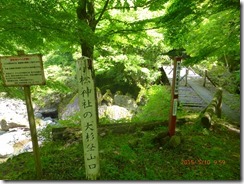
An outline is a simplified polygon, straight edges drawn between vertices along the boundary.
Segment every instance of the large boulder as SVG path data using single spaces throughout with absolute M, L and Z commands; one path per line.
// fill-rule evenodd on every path
M 106 112 L 108 108 L 108 106 L 104 104 L 104 105 L 99 106 L 98 109 L 99 118 L 107 117 L 106 116 Z
M 0 122 L 0 127 L 2 131 L 9 131 L 9 126 L 7 125 L 7 121 L 4 119 L 3 118 Z
M 26 127 L 26 125 L 22 125 L 17 123 L 11 122 L 8 123 L 5 119 L 2 119 L 0 122 L 0 129 L 3 131 L 9 131 L 11 129 L 21 127 Z
M 181 138 L 178 136 L 175 135 L 171 137 L 169 141 L 169 145 L 174 148 L 175 148 L 180 145 L 181 141 Z
M 17 99 L 4 98 L 0 98 L 0 110 L 1 108 L 0 115 L 0 130 L 4 131 L 8 131 L 10 128 L 21 127 L 28 127 L 29 125 L 28 119 L 26 106 L 24 101 Z
M 129 112 L 126 108 L 115 105 L 111 105 L 113 106 L 107 106 L 106 110 L 104 111 L 104 115 L 110 119 L 114 120 L 127 119 L 128 119 L 132 117 L 132 113 Z M 100 116 L 103 116 L 101 113 Z
M 8 132 L 0 136 L 0 157 L 5 157 L 5 158 L 10 156 L 16 154 L 16 145 L 23 145 L 20 143 L 25 142 L 29 142 L 31 140 L 30 135 L 31 134 L 24 131 L 19 129 L 19 130 L 12 132 Z
M 123 95 L 119 95 L 121 94 L 117 95 L 117 93 L 114 97 L 114 105 L 117 105 L 125 108 L 130 111 L 135 111 L 137 108 L 138 107 L 135 100 L 129 96 Z
M 1 146 L 0 153 L 0 158 L 5 158 L 10 156 L 14 154 L 14 150 L 13 146 L 6 144 L 4 144 L 0 142 L 0 148 Z
M 121 104 L 119 105 L 110 105 L 108 106 L 104 104 L 99 106 L 98 105 L 98 109 L 99 117 L 107 117 L 110 119 L 117 120 L 127 118 L 131 118 L 133 113 L 129 112 L 135 110 L 137 106 L 135 101 L 133 98 L 125 96 L 126 95 L 118 95 L 118 97 L 116 97 L 117 104 Z M 65 120 L 74 115 L 78 112 L 80 112 L 78 95 L 75 95 L 73 99 L 70 102 L 64 109 L 64 110 L 60 116 L 60 119 Z M 122 105 L 126 106 L 127 107 L 123 107 Z
M 80 109 L 79 106 L 79 101 L 78 94 L 76 94 L 71 100 L 65 108 L 64 106 L 64 110 L 61 112 L 60 112 L 61 114 L 59 115 L 60 119 L 65 120 L 69 118 L 69 116 L 71 116 L 75 114 L 77 111 L 78 113 Z

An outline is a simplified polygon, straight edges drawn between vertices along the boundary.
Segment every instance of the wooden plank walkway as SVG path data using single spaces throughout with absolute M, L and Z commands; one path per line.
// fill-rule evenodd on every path
M 184 109 L 193 111 L 198 112 L 202 111 L 211 101 L 214 95 L 216 90 L 215 87 L 214 88 L 208 80 L 206 84 L 209 88 L 203 87 L 203 78 L 191 70 L 189 70 L 188 77 L 188 83 L 186 87 L 185 84 L 185 79 L 182 80 L 179 85 L 179 99 L 180 103 Z M 223 90 L 223 99 L 222 108 L 222 112 L 223 116 L 232 121 L 233 124 L 239 125 L 240 123 L 240 112 L 232 109 L 225 103 L 225 97 L 226 99 L 231 98 L 233 98 L 233 102 L 235 99 L 227 91 Z M 170 84 L 172 81 L 173 72 L 171 66 L 163 66 L 167 76 L 169 78 Z M 182 78 L 184 76 L 186 72 L 186 68 L 182 66 L 181 70 L 180 75 Z
M 189 84 L 186 86 L 185 85 L 185 79 L 184 79 L 180 81 L 179 88 L 179 99 L 180 105 L 185 109 L 194 112 L 199 112 L 203 110 L 207 105 L 207 104 L 194 90 Z M 164 66 L 164 69 L 169 80 L 172 85 L 172 83 L 173 72 L 171 66 Z M 195 77 L 197 78 L 200 77 L 200 76 L 191 71 L 189 71 L 188 76 L 188 83 L 189 83 L 189 79 Z M 184 76 L 186 71 L 185 68 L 182 68 L 180 74 L 182 78 Z

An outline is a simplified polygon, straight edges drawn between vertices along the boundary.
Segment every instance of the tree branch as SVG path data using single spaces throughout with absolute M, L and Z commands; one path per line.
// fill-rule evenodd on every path
M 131 33 L 135 32 L 135 33 L 143 31 L 151 30 L 158 29 L 162 28 L 162 26 L 158 26 L 154 27 L 147 28 L 137 29 L 129 29 L 119 30 L 115 31 L 113 30 L 107 33 L 110 34 L 112 33 L 113 34 L 127 33 Z
M 103 15 L 106 10 L 109 3 L 109 0 L 107 0 L 105 3 L 105 4 L 97 20 L 96 19 L 96 24 L 100 21 Z

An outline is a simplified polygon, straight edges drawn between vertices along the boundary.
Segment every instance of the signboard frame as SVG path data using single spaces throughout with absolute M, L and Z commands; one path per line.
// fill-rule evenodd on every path
M 33 54 L 31 55 L 24 55 L 18 56 L 20 55 L 14 56 L 4 56 L 0 57 L 0 69 L 4 87 L 5 86 L 13 86 L 11 87 L 20 86 L 41 85 L 45 85 L 46 83 L 43 65 L 42 55 L 40 54 Z M 12 82 L 8 81 L 8 77 L 11 81 Z M 11 70 L 15 68 L 15 71 Z M 12 81 L 16 81 L 15 83 L 13 82 Z
M 33 85 L 46 85 L 43 65 L 42 56 L 41 54 L 26 55 L 25 56 L 24 51 L 21 50 L 17 56 L 6 56 L 0 57 L 0 71 L 2 75 L 3 83 L 4 86 L 8 86 L 12 87 L 16 86 L 20 86 L 24 88 L 24 91 L 26 103 L 28 117 L 30 129 L 32 143 L 35 162 L 36 174 L 37 179 L 41 179 L 42 177 L 42 169 L 40 155 L 38 141 L 36 127 L 34 113 L 33 107 L 31 99 L 31 95 L 30 86 Z M 30 71 L 24 70 L 20 70 L 20 73 L 23 73 L 18 75 L 18 72 L 15 71 L 12 78 L 18 80 L 14 77 L 20 77 L 20 76 L 28 78 L 28 77 L 23 74 L 27 74 L 30 72 L 34 72 L 32 73 L 38 75 L 38 73 L 41 74 L 41 81 L 29 84 L 9 84 L 6 82 L 5 69 L 8 70 L 8 74 L 11 80 L 11 70 L 13 69 L 17 70 L 23 68 L 23 65 L 21 67 L 16 65 L 21 65 L 19 64 L 25 64 L 26 67 L 40 69 L 39 71 Z M 30 67 L 29 63 L 34 64 L 32 63 L 27 61 L 32 57 L 36 57 L 39 59 L 34 63 L 39 63 L 40 65 L 41 66 L 37 66 L 33 65 L 32 67 Z M 4 62 L 9 62 L 10 66 L 14 66 L 15 64 L 15 67 L 4 68 L 3 65 L 3 59 L 10 59 Z M 19 60 L 23 62 L 17 63 L 11 63 Z M 12 62 L 11 60 L 12 57 Z

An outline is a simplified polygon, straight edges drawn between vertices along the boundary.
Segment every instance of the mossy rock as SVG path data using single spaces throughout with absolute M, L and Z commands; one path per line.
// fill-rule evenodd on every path
M 128 144 L 132 149 L 137 148 L 138 148 L 139 144 L 143 143 L 142 142 L 142 139 L 138 138 L 131 140 L 129 140 Z
M 174 148 L 175 148 L 180 145 L 181 141 L 181 138 L 178 136 L 175 135 L 171 137 L 169 141 L 169 145 Z
M 166 145 L 169 141 L 169 137 L 170 138 L 168 134 L 168 132 L 159 132 L 152 140 L 152 142 L 153 144 L 158 146 L 162 146 Z

